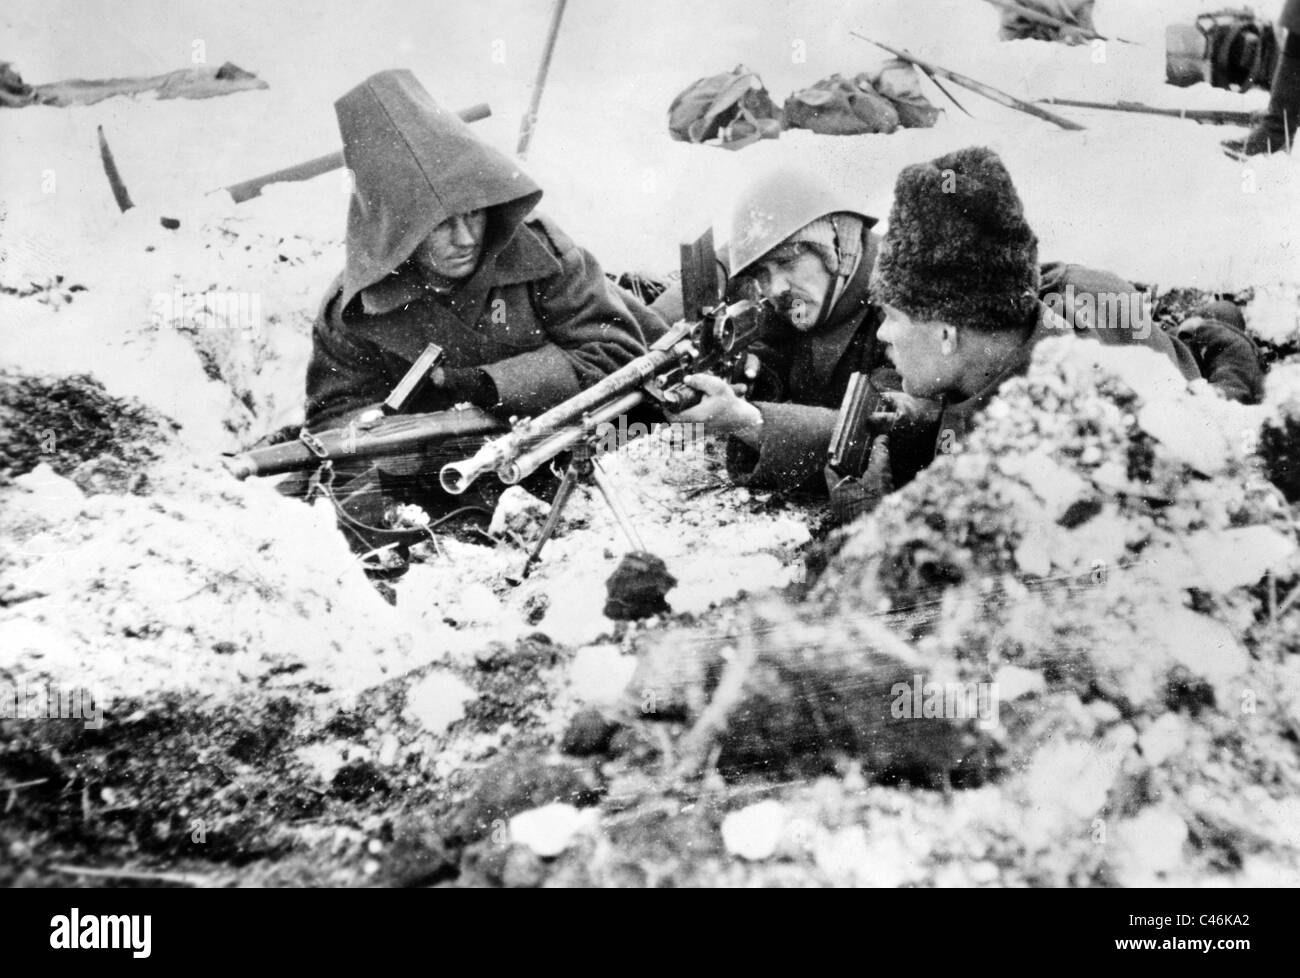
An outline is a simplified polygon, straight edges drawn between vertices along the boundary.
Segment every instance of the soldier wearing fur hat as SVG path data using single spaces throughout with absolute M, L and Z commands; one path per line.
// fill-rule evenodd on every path
M 1036 236 L 1026 221 L 1021 202 L 1001 158 L 987 148 L 970 148 L 905 168 L 898 178 L 890 220 L 872 282 L 874 296 L 884 307 L 886 319 L 878 333 L 901 377 L 903 390 L 927 409 L 906 411 L 903 422 L 875 440 L 867 473 L 860 479 L 836 477 L 830 488 L 837 508 L 845 518 L 871 509 L 883 494 L 911 479 L 918 471 L 969 433 L 977 417 L 1007 379 L 1025 373 L 1035 344 L 1065 331 L 1104 342 L 1145 345 L 1166 354 L 1189 380 L 1201 377 L 1193 355 L 1182 343 L 1146 322 L 1144 328 L 1118 328 L 1095 317 L 1077 316 L 1067 323 L 1040 299 L 1041 275 Z

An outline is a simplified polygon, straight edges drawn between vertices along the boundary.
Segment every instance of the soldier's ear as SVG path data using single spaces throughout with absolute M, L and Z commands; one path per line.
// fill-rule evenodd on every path
M 958 342 L 958 331 L 956 327 L 946 323 L 939 324 L 939 336 L 941 352 L 945 355 L 950 355 L 956 351 Z

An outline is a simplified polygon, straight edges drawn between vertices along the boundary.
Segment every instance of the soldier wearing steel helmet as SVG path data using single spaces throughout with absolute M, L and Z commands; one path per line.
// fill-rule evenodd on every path
M 896 376 L 889 368 L 875 334 L 883 320 L 882 310 L 870 301 L 868 284 L 879 241 L 871 229 L 876 222 L 857 202 L 804 170 L 782 169 L 751 185 L 735 203 L 727 255 L 733 290 L 747 283 L 771 302 L 775 311 L 760 343 L 760 365 L 752 401 L 743 400 L 735 387 L 713 376 L 701 375 L 688 380 L 706 395 L 700 404 L 678 416 L 677 421 L 705 423 L 713 432 L 728 435 L 727 461 L 730 474 L 741 484 L 775 490 L 815 489 L 821 482 L 822 465 L 845 389 L 853 372 L 870 372 L 882 387 L 898 388 Z M 652 307 L 669 320 L 676 318 L 673 295 L 665 295 Z

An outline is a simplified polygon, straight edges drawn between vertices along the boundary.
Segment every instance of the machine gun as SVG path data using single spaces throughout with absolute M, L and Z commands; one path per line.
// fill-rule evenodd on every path
M 227 468 L 240 481 L 251 476 L 270 476 L 319 468 L 325 463 L 417 454 L 439 442 L 455 438 L 495 434 L 503 430 L 502 422 L 480 408 L 466 405 L 448 410 L 424 413 L 402 413 L 426 387 L 443 354 L 442 349 L 431 342 L 383 403 L 362 413 L 345 426 L 314 432 L 304 427 L 296 440 L 251 449 L 223 460 Z
M 703 395 L 683 382 L 688 375 L 707 371 L 728 377 L 744 357 L 746 349 L 758 335 L 765 303 L 748 299 L 729 304 L 725 303 L 725 285 L 720 276 L 710 230 L 681 248 L 684 318 L 671 327 L 647 352 L 574 397 L 533 418 L 516 421 L 508 433 L 488 442 L 470 459 L 444 466 L 440 474 L 441 485 L 449 494 L 462 494 L 479 478 L 494 471 L 505 484 L 515 484 L 558 455 L 590 439 L 595 428 L 649 401 L 669 412 L 680 412 L 696 404 Z
M 579 481 L 591 481 L 603 497 L 634 552 L 662 566 L 662 562 L 648 553 L 605 478 L 596 457 L 604 446 L 596 433 L 597 427 L 649 401 L 674 414 L 695 405 L 703 395 L 685 383 L 686 376 L 707 371 L 729 378 L 743 361 L 747 347 L 758 337 L 766 302 L 747 299 L 729 304 L 725 301 L 725 276 L 720 274 L 710 229 L 693 242 L 681 246 L 683 316 L 644 354 L 581 393 L 534 418 L 517 421 L 510 432 L 485 444 L 472 458 L 444 466 L 439 476 L 444 489 L 451 494 L 463 493 L 475 480 L 494 470 L 502 482 L 514 485 L 563 452 L 571 452 L 570 462 L 551 505 L 551 512 L 525 563 L 521 577 L 527 577 L 559 521 L 563 508 Z

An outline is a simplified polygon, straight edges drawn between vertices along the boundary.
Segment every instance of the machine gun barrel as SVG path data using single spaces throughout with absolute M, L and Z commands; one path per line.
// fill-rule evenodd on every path
M 672 350 L 652 348 L 649 352 L 635 359 L 604 378 L 590 388 L 534 418 L 517 423 L 513 430 L 483 445 L 475 455 L 464 461 L 445 465 L 440 472 L 440 482 L 444 490 L 451 494 L 462 494 L 481 476 L 502 469 L 535 444 L 581 422 L 583 416 L 598 412 L 611 401 L 639 389 L 676 358 Z M 671 336 L 674 331 L 669 331 L 664 338 Z
M 533 418 L 518 422 L 512 431 L 485 444 L 474 456 L 461 462 L 447 464 L 440 472 L 441 486 L 450 494 L 461 494 L 480 477 L 494 471 L 514 478 L 519 457 L 527 455 L 526 464 L 518 469 L 521 479 L 553 456 L 573 445 L 582 434 L 583 418 L 598 416 L 605 421 L 621 412 L 608 413 L 613 405 L 626 401 L 629 407 L 650 396 L 673 412 L 684 410 L 698 399 L 698 394 L 680 383 L 686 371 L 713 370 L 743 350 L 757 337 L 761 304 L 743 300 L 728 306 L 719 305 L 697 322 L 679 321 L 646 352 L 574 397 Z M 636 392 L 636 400 L 627 399 Z
M 746 300 L 727 305 L 725 298 L 725 275 L 720 271 L 710 228 L 694 241 L 681 244 L 683 316 L 643 354 L 580 393 L 533 418 L 517 421 L 510 432 L 485 444 L 472 458 L 442 467 L 439 482 L 448 494 L 462 494 L 477 478 L 494 471 L 507 483 L 516 482 L 590 433 L 591 424 L 604 422 L 649 398 L 671 413 L 681 412 L 698 401 L 700 394 L 684 382 L 690 372 L 723 371 L 757 336 L 764 303 Z
M 509 485 L 517 484 L 561 453 L 570 449 L 597 426 L 613 420 L 642 403 L 646 396 L 642 391 L 636 390 L 615 399 L 598 410 L 587 415 L 582 423 L 571 425 L 545 438 L 499 468 L 497 474 L 502 483 Z
M 464 407 L 438 412 L 380 417 L 372 422 L 355 421 L 348 425 L 312 433 L 305 432 L 298 440 L 249 450 L 224 460 L 227 469 L 240 480 L 253 476 L 269 476 L 316 468 L 325 460 L 362 459 L 416 452 L 433 443 L 451 438 L 491 434 L 502 430 L 502 422 L 477 407 Z

